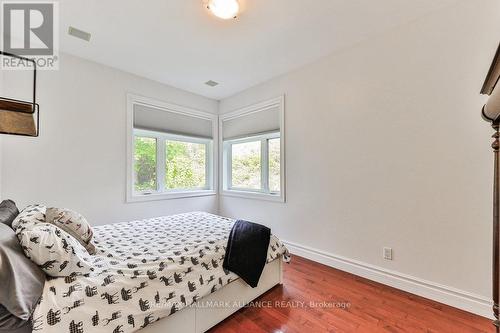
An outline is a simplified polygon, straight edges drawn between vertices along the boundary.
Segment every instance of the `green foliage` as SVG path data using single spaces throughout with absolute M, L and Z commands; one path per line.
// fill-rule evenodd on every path
M 167 154 L 166 159 L 166 167 L 165 184 L 168 189 L 203 188 L 206 186 L 205 175 L 206 147 L 204 144 L 200 144 L 174 141 L 166 141 L 166 150 Z
M 191 143 L 175 141 L 166 141 L 165 187 L 168 189 L 177 189 L 202 188 L 206 187 L 205 174 L 206 152 L 206 146 L 202 144 Z M 156 139 L 143 137 L 135 137 L 135 161 L 134 165 L 135 175 L 135 191 L 154 191 L 157 189 L 156 158 Z
M 261 189 L 261 141 L 255 141 L 242 143 L 232 145 L 232 187 L 246 189 Z M 280 138 L 276 139 L 270 139 L 268 148 L 269 154 L 269 187 L 272 192 L 280 192 Z
M 232 144 L 232 187 L 237 188 L 259 189 L 261 186 L 261 166 L 260 141 L 255 142 L 251 142 L 236 144 Z
M 269 186 L 270 190 L 274 192 L 278 192 L 281 190 L 280 187 L 280 139 L 278 138 L 269 140 Z
M 135 182 L 135 190 L 139 191 L 156 190 L 156 139 L 143 137 L 135 137 L 135 159 L 134 168 L 136 177 Z

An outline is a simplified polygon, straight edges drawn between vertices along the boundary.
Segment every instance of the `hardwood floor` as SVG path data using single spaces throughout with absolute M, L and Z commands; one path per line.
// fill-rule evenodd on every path
M 302 332 L 312 333 L 329 332 L 448 332 L 452 333 L 479 332 L 494 332 L 494 328 L 488 319 L 417 296 L 331 268 L 294 255 L 291 264 L 285 265 L 283 285 L 274 288 L 256 300 L 254 305 L 239 311 L 209 331 L 215 333 L 255 332 L 260 333 Z M 325 304 L 332 307 L 318 307 Z M 259 301 L 262 307 L 257 307 Z M 317 302 L 310 305 L 310 301 Z

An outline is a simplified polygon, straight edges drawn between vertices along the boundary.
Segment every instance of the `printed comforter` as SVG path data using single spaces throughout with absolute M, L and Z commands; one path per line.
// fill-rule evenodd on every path
M 93 240 L 97 249 L 97 270 L 90 276 L 74 276 L 50 279 L 46 282 L 42 298 L 33 315 L 33 330 L 50 333 L 84 333 L 88 332 L 125 333 L 134 332 L 195 302 L 238 278 L 235 274 L 225 271 L 222 267 L 228 237 L 235 220 L 201 212 L 190 213 L 95 227 Z M 267 256 L 267 263 L 281 256 L 285 262 L 289 260 L 288 250 L 276 237 L 272 235 Z

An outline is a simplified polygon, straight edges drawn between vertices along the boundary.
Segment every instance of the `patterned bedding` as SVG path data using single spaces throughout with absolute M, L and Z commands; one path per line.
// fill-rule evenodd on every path
M 227 239 L 235 220 L 201 212 L 189 213 L 130 222 L 94 227 L 94 241 L 97 251 L 94 263 L 97 267 L 95 272 L 89 276 L 71 276 L 50 279 L 46 282 L 42 298 L 33 315 L 33 331 L 52 333 L 85 333 L 89 332 L 124 333 L 134 332 L 195 302 L 238 278 L 235 274 L 225 271 L 222 267 Z M 267 263 L 281 256 L 286 261 L 290 260 L 286 247 L 272 234 L 267 257 Z

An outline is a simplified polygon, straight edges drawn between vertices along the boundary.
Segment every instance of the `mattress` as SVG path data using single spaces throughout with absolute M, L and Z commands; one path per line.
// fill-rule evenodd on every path
M 228 236 L 235 220 L 202 212 L 189 213 L 130 222 L 94 227 L 94 242 L 97 249 L 96 272 L 89 276 L 74 276 L 50 279 L 46 282 L 41 300 L 33 315 L 33 331 L 52 333 L 60 332 L 77 333 L 95 332 L 124 333 L 134 332 L 201 300 L 205 296 L 236 280 L 238 276 L 222 268 Z M 281 241 L 272 234 L 267 255 L 267 262 L 280 258 L 289 261 L 288 251 Z

